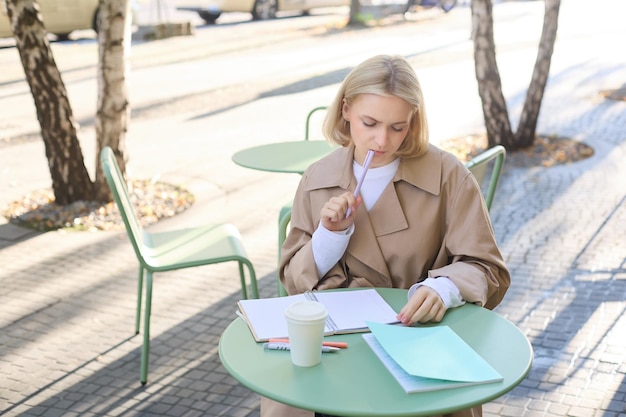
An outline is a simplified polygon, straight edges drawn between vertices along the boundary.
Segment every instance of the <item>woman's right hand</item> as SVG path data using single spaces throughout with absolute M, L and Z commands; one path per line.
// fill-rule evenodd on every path
M 358 208 L 362 202 L 362 199 L 359 195 L 356 199 L 352 193 L 348 191 L 339 196 L 331 198 L 323 207 L 320 212 L 322 225 L 329 231 L 342 231 L 348 229 L 352 224 L 356 215 Z M 351 210 L 351 214 L 346 219 L 346 214 L 350 206 Z

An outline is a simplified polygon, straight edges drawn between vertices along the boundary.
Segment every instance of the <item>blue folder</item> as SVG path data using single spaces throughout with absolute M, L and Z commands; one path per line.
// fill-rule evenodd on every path
M 410 375 L 441 380 L 469 382 L 494 382 L 504 379 L 500 374 L 448 326 L 418 327 L 409 327 L 368 322 L 368 326 L 378 342 L 391 358 Z

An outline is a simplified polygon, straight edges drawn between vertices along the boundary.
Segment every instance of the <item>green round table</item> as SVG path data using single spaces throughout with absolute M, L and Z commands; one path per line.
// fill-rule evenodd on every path
M 325 141 L 316 140 L 312 141 L 306 140 L 281 142 L 256 146 L 244 149 L 237 152 L 232 156 L 232 160 L 237 164 L 244 167 L 263 171 L 285 173 L 294 173 L 301 174 L 305 171 L 307 167 L 332 151 L 333 149 L 329 143 Z
M 362 338 L 362 334 L 338 335 L 326 339 L 348 342 L 349 347 L 336 353 L 323 354 L 321 364 L 310 368 L 301 368 L 292 365 L 289 354 L 283 351 L 268 351 L 263 349 L 263 344 L 255 342 L 247 325 L 240 317 L 236 319 L 224 330 L 219 343 L 219 355 L 223 365 L 233 377 L 249 389 L 269 398 L 296 407 L 339 416 L 426 416 L 447 413 L 485 403 L 510 391 L 525 378 L 532 364 L 533 352 L 529 341 L 515 325 L 495 312 L 470 304 L 450 310 L 440 324 L 449 326 L 504 377 L 502 382 L 436 391 L 407 394 L 400 386 Z M 379 292 L 397 312 L 406 303 L 407 290 L 378 288 Z

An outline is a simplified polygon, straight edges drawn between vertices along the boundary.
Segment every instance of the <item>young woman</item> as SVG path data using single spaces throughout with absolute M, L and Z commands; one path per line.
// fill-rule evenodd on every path
M 343 82 L 328 111 L 323 128 L 328 141 L 340 146 L 329 155 L 309 167 L 302 177 L 294 199 L 290 231 L 282 249 L 280 277 L 288 293 L 346 287 L 392 287 L 409 289 L 408 301 L 397 316 L 406 325 L 441 321 L 447 310 L 470 302 L 492 309 L 499 304 L 510 284 L 510 276 L 496 243 L 489 215 L 479 187 L 473 176 L 459 160 L 429 143 L 427 122 L 422 91 L 414 70 L 403 57 L 382 55 L 370 58 L 353 69 Z M 261 404 L 261 416 L 313 416 L 313 413 L 295 409 L 263 398 Z M 354 193 L 368 150 L 375 152 L 358 197 Z M 482 416 L 479 407 L 450 414 L 455 417 Z

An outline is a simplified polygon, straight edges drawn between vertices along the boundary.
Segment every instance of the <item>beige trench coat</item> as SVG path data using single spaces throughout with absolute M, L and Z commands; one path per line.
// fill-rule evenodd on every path
M 390 287 L 407 289 L 412 285 L 429 277 L 448 276 L 459 289 L 464 300 L 492 309 L 500 303 L 510 284 L 510 275 L 496 243 L 488 211 L 476 180 L 466 167 L 454 156 L 430 144 L 428 153 L 418 158 L 402 159 L 394 178 L 368 213 L 362 204 L 355 219 L 355 229 L 345 254 L 335 266 L 319 280 L 311 248 L 311 237 L 320 220 L 320 210 L 329 199 L 357 186 L 352 167 L 353 147 L 340 148 L 309 167 L 303 175 L 294 199 L 290 232 L 283 246 L 280 267 L 280 278 L 289 294 L 301 293 L 308 290 L 348 287 Z M 296 416 L 295 409 L 281 413 L 275 406 L 271 414 L 265 414 L 267 401 L 263 400 L 262 417 Z M 472 416 L 470 409 L 453 416 Z

